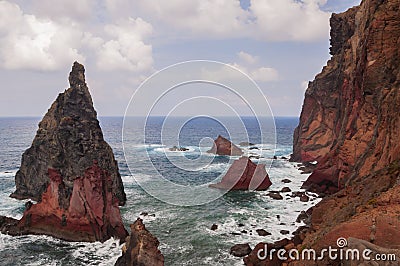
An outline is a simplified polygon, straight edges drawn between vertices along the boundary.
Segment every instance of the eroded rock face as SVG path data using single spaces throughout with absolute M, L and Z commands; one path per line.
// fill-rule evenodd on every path
M 69 79 L 71 88 L 60 94 L 40 123 L 36 136 L 31 146 L 23 155 L 21 167 L 16 176 L 16 183 L 17 189 L 12 196 L 18 198 L 32 198 L 38 200 L 38 204 L 28 204 L 21 220 L 17 222 L 9 222 L 2 226 L 2 232 L 16 235 L 21 234 L 44 234 L 71 241 L 104 241 L 112 237 L 123 239 L 128 235 L 123 225 L 118 205 L 124 204 L 126 200 L 122 182 L 111 147 L 104 141 L 102 133 L 84 77 L 84 67 L 75 61 Z
M 318 165 L 304 186 L 322 192 L 333 193 L 358 176 L 363 176 L 383 168 L 392 162 L 400 158 L 400 143 L 399 139 L 400 125 L 400 117 L 398 113 L 400 105 L 400 27 L 399 4 L 397 0 L 364 0 L 361 5 L 350 9 L 342 14 L 333 14 L 331 18 L 331 50 L 332 57 L 322 71 L 309 85 L 306 93 L 299 124 L 294 135 L 294 152 L 291 160 L 306 162 L 318 161 Z
M 127 235 L 127 233 L 122 222 L 117 199 L 112 195 L 112 181 L 110 176 L 107 171 L 101 169 L 95 160 L 92 166 L 86 170 L 83 176 L 75 179 L 71 195 L 69 195 L 62 177 L 58 171 L 53 169 L 49 169 L 50 182 L 46 190 L 42 195 L 39 203 L 31 205 L 26 209 L 22 218 L 14 228 L 9 227 L 8 230 L 12 229 L 10 233 L 17 232 L 13 235 L 26 234 L 44 234 L 70 241 L 105 241 L 111 237 L 115 237 L 124 240 Z M 64 209 L 67 197 L 69 200 L 68 208 Z
M 214 143 L 212 148 L 208 151 L 207 152 L 216 154 L 220 155 L 237 156 L 241 156 L 243 153 L 243 151 L 229 140 L 219 135 L 215 141 L 214 139 Z
M 130 226 L 131 230 L 131 234 L 126 239 L 125 244 L 123 248 L 123 254 L 118 259 L 115 265 L 118 266 L 151 265 L 154 266 L 164 266 L 164 257 L 158 249 L 159 241 L 148 231 L 140 218 L 139 218 Z
M 82 64 L 75 62 L 69 77 L 70 88 L 59 95 L 39 124 L 39 128 L 30 148 L 25 151 L 22 157 L 21 166 L 15 177 L 16 191 L 10 196 L 19 199 L 31 198 L 38 201 L 50 182 L 48 168 L 57 170 L 61 176 L 67 190 L 72 191 L 75 179 L 83 176 L 86 170 L 93 165 L 94 160 L 98 161 L 98 166 L 109 173 L 112 183 L 112 192 L 119 205 L 124 205 L 126 198 L 118 167 L 111 148 L 104 140 L 103 136 L 85 79 L 85 70 Z M 68 208 L 69 201 L 67 199 L 61 206 Z
M 244 156 L 236 160 L 235 160 L 225 175 L 220 182 L 215 184 L 211 184 L 210 187 L 227 190 L 265 190 L 269 188 L 272 184 L 266 171 L 264 164 L 256 164 L 251 161 L 248 157 Z

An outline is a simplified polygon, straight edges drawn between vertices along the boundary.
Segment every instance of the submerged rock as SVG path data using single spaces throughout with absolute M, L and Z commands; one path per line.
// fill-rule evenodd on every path
M 220 182 L 215 184 L 211 184 L 210 187 L 227 190 L 265 190 L 269 188 L 272 184 L 266 171 L 264 164 L 255 164 L 247 157 L 244 156 L 236 160 L 235 160 L 225 175 Z
M 243 153 L 243 151 L 229 140 L 219 135 L 215 141 L 214 139 L 214 143 L 212 148 L 208 151 L 206 152 L 211 153 L 212 153 L 220 155 L 237 156 L 241 156 Z
M 190 149 L 183 147 L 174 146 L 170 148 L 169 147 L 169 151 L 187 151 Z
M 126 266 L 143 265 L 160 266 L 164 265 L 164 257 L 158 248 L 159 242 L 156 237 L 155 237 L 148 231 L 140 218 L 139 218 L 130 226 L 131 230 L 131 234 L 127 238 L 122 250 L 122 255 L 116 260 L 115 266 Z
M 17 198 L 31 198 L 37 200 L 38 204 L 28 204 L 20 221 L 16 224 L 8 226 L 9 234 L 44 234 L 71 241 L 104 241 L 112 237 L 125 239 L 127 232 L 124 228 L 118 206 L 125 203 L 126 197 L 116 161 L 111 148 L 104 140 L 88 88 L 85 82 L 84 67 L 75 61 L 69 77 L 70 88 L 60 94 L 40 123 L 37 133 L 30 148 L 24 152 L 20 168 L 15 179 L 17 189 L 11 196 Z

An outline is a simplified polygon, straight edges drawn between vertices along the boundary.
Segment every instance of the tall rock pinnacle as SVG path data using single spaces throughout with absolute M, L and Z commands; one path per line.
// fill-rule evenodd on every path
M 118 201 L 119 205 L 124 205 L 126 198 L 118 167 L 111 148 L 104 140 L 89 90 L 85 82 L 84 66 L 75 61 L 69 76 L 70 88 L 59 95 L 39 124 L 39 128 L 30 148 L 24 152 L 20 168 L 16 175 L 16 191 L 10 196 L 21 199 L 31 198 L 38 201 L 46 189 L 49 182 L 48 169 L 51 168 L 59 171 L 67 187 L 72 190 L 74 180 L 82 175 L 86 169 L 92 166 L 95 159 L 100 167 L 108 172 L 113 182 L 112 191 Z
M 39 202 L 26 210 L 20 222 L 22 233 L 48 234 L 68 240 L 85 241 L 104 240 L 112 236 L 124 239 L 127 233 L 122 223 L 118 205 L 125 205 L 126 197 L 118 167 L 111 148 L 105 141 L 93 105 L 92 99 L 85 81 L 84 66 L 75 62 L 69 75 L 70 88 L 59 95 L 39 124 L 39 128 L 30 148 L 25 151 L 22 157 L 21 166 L 15 177 L 16 191 L 10 196 L 19 199 L 31 198 Z

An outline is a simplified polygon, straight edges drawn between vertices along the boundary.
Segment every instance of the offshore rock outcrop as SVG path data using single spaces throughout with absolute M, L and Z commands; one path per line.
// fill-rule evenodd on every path
M 16 191 L 10 196 L 19 199 L 25 199 L 29 198 L 38 201 L 47 188 L 50 182 L 48 172 L 49 168 L 58 170 L 68 191 L 72 189 L 74 181 L 77 177 L 83 176 L 85 171 L 92 166 L 94 160 L 98 161 L 99 167 L 107 171 L 112 181 L 112 192 L 119 205 L 124 205 L 126 198 L 118 167 L 111 148 L 104 140 L 92 99 L 85 81 L 85 70 L 83 65 L 75 62 L 69 77 L 70 88 L 59 95 L 39 124 L 39 128 L 30 148 L 26 150 L 22 156 L 21 166 L 15 177 Z M 61 206 L 68 207 L 68 200 L 61 203 Z
M 123 247 L 123 253 L 118 259 L 115 266 L 130 266 L 141 265 L 164 266 L 164 257 L 158 249 L 159 241 L 148 231 L 140 218 L 139 218 L 130 226 L 131 230 L 131 234 L 126 239 L 125 243 Z
M 24 234 L 44 234 L 71 241 L 104 241 L 111 237 L 125 239 L 127 233 L 122 222 L 119 206 L 125 203 L 126 199 L 118 167 L 111 148 L 104 140 L 88 88 L 85 83 L 84 66 L 75 62 L 69 77 L 70 88 L 59 95 L 40 123 L 36 136 L 30 148 L 24 152 L 20 169 L 16 175 L 16 185 L 17 189 L 11 196 L 18 198 L 33 198 L 39 202 L 36 204 L 28 203 L 22 218 L 18 222 L 3 220 L 2 231 L 13 235 Z
M 243 151 L 229 140 L 219 135 L 214 141 L 213 147 L 208 151 L 206 152 L 211 153 L 213 153 L 219 155 L 237 156 L 241 156 L 243 153 Z
M 398 0 L 363 0 L 360 6 L 354 7 L 341 14 L 333 14 L 331 18 L 331 58 L 323 69 L 309 85 L 306 93 L 299 124 L 294 133 L 294 152 L 291 160 L 305 162 L 318 161 L 318 165 L 304 186 L 319 192 L 332 193 L 353 182 L 356 176 L 365 176 L 372 172 L 383 168 L 400 158 L 400 143 L 399 139 L 400 125 L 400 117 L 398 113 L 400 106 L 400 25 L 399 4 Z
M 256 164 L 251 161 L 248 157 L 244 156 L 236 160 L 232 164 L 225 175 L 219 183 L 209 185 L 210 187 L 215 188 L 226 190 L 265 190 L 269 188 L 272 184 L 266 171 L 264 164 Z

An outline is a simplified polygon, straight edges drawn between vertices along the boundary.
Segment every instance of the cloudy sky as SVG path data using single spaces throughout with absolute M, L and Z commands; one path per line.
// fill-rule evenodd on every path
M 329 17 L 332 12 L 341 12 L 352 6 L 359 4 L 359 0 L 151 0 L 22 0 L 18 1 L 0 1 L 0 116 L 42 116 L 58 94 L 68 87 L 67 79 L 72 63 L 77 60 L 85 65 L 87 81 L 99 116 L 122 116 L 133 93 L 148 76 L 172 64 L 184 61 L 201 59 L 218 61 L 232 65 L 247 74 L 257 83 L 268 100 L 274 114 L 280 116 L 298 116 L 300 111 L 306 85 L 322 68 L 329 57 Z M 185 90 L 192 90 L 205 93 L 200 86 L 188 86 Z M 194 104 L 191 108 L 204 108 L 203 102 L 198 107 Z M 169 111 L 159 108 L 159 115 Z M 224 98 L 229 102 L 230 96 L 225 94 Z M 236 108 L 234 98 L 230 104 Z M 143 99 L 142 104 L 152 104 Z

